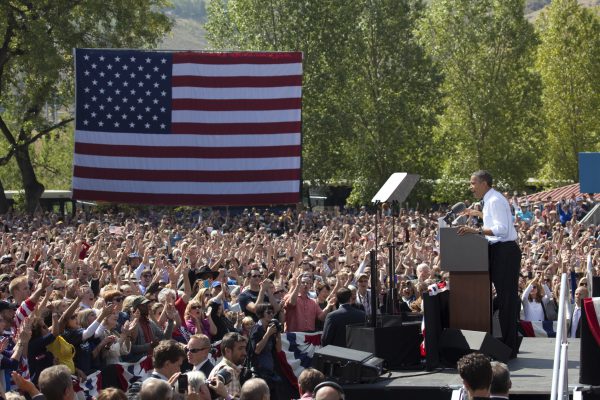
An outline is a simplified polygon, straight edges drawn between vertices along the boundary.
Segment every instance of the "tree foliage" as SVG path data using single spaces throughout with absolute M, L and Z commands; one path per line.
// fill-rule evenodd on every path
M 544 83 L 542 95 L 547 137 L 547 162 L 542 173 L 546 178 L 578 181 L 578 153 L 585 151 L 600 151 L 600 21 L 593 12 L 580 6 L 576 0 L 554 0 L 538 21 L 541 43 L 537 55 L 537 65 Z
M 540 161 L 538 150 L 542 137 L 538 115 L 541 88 L 539 76 L 532 70 L 537 40 L 533 28 L 523 17 L 523 0 L 483 0 L 479 1 L 463 0 L 434 0 L 419 27 L 419 37 L 444 74 L 443 94 L 446 108 L 435 131 L 439 150 L 444 153 L 443 176 L 445 180 L 451 181 L 464 178 L 476 169 L 487 169 L 498 178 L 517 188 L 523 186 L 527 177 L 536 172 Z
M 41 138 L 52 133 L 57 134 L 67 126 L 72 119 L 69 113 L 63 120 L 55 121 L 44 112 L 46 105 L 53 104 L 64 111 L 69 110 L 73 102 L 73 72 L 72 49 L 76 47 L 144 47 L 153 46 L 171 26 L 171 21 L 158 10 L 166 5 L 166 0 L 139 0 L 123 2 L 119 0 L 6 0 L 0 3 L 0 104 L 4 110 L 0 115 L 0 129 L 7 152 L 0 162 L 4 165 L 14 156 L 19 171 L 26 198 L 26 209 L 31 212 L 35 209 L 44 188 L 34 167 L 35 151 L 31 145 Z M 2 201 L 3 190 L 0 184 L 0 208 L 7 203 Z M 37 159 L 43 160 L 45 156 L 42 152 Z
M 235 49 L 252 50 L 289 50 L 302 51 L 304 56 L 303 109 L 303 178 L 312 182 L 341 180 L 353 182 L 353 191 L 349 201 L 356 203 L 367 202 L 392 172 L 405 171 L 431 176 L 436 171 L 430 132 L 439 108 L 438 93 L 440 78 L 412 34 L 422 8 L 421 1 L 405 0 L 359 0 L 348 2 L 329 0 L 274 0 L 266 3 L 258 0 L 212 0 L 208 7 L 207 36 L 212 47 L 221 50 Z

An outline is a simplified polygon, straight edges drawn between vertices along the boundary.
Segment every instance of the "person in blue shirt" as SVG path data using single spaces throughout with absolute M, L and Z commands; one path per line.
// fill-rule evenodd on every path
M 571 208 L 570 208 L 568 203 L 564 202 L 561 202 L 557 203 L 557 211 L 559 215 L 560 223 L 561 221 L 562 226 L 565 226 L 567 222 L 571 220 L 573 216 L 573 214 Z
M 525 221 L 530 226 L 533 218 L 533 214 L 530 209 L 529 205 L 525 204 L 523 204 L 517 212 L 516 215 L 520 221 Z

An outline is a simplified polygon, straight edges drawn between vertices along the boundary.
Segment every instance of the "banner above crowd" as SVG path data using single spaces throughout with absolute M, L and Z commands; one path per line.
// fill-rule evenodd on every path
M 79 200 L 175 205 L 258 205 L 295 203 L 300 201 L 301 147 L 302 52 L 232 52 L 228 53 L 139 51 L 133 50 L 75 49 L 76 82 L 76 123 L 73 176 L 73 198 Z

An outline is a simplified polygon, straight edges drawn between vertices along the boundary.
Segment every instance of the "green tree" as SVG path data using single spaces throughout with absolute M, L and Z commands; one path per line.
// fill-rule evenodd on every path
M 349 55 L 344 66 L 352 72 L 346 85 L 347 109 L 354 111 L 348 116 L 353 126 L 353 142 L 347 144 L 351 163 L 350 170 L 357 179 L 349 201 L 353 203 L 363 203 L 371 199 L 392 172 L 406 171 L 430 178 L 436 176 L 437 156 L 432 138 L 432 128 L 441 109 L 439 90 L 441 79 L 413 33 L 423 10 L 421 1 L 365 1 L 357 20 L 355 36 L 349 43 Z
M 578 181 L 578 153 L 585 151 L 600 151 L 600 20 L 591 10 L 581 7 L 576 0 L 554 0 L 537 22 L 541 41 L 537 56 L 537 65 L 543 81 L 542 97 L 547 137 L 547 162 L 542 170 L 545 178 Z
M 73 101 L 73 68 L 72 49 L 76 47 L 145 47 L 154 45 L 171 26 L 170 18 L 157 11 L 166 5 L 166 0 L 141 0 L 126 2 L 118 0 L 6 0 L 0 3 L 0 105 L 5 109 L 0 115 L 0 128 L 7 152 L 0 160 L 0 164 L 4 165 L 14 156 L 25 192 L 26 210 L 34 212 L 45 187 L 39 180 L 32 160 L 35 152 L 32 145 L 44 136 L 58 133 L 73 120 L 69 113 L 59 121 L 52 120 L 43 109 L 49 103 L 62 110 L 71 110 Z M 5 211 L 6 205 L 3 188 L 0 183 L 0 211 Z
M 447 182 L 468 177 L 471 172 L 478 169 L 487 169 L 495 176 L 516 188 L 523 186 L 527 177 L 536 172 L 541 158 L 538 151 L 542 138 L 538 115 L 540 106 L 540 78 L 532 69 L 537 41 L 533 27 L 523 17 L 523 0 L 434 0 L 419 27 L 419 35 L 423 43 L 442 70 L 445 78 L 443 86 L 445 110 L 435 131 L 438 147 L 446 157 L 443 166 L 443 177 Z
M 207 38 L 214 49 L 273 50 L 289 50 L 302 51 L 304 56 L 303 109 L 303 179 L 315 182 L 342 180 L 353 182 L 352 202 L 361 203 L 367 202 L 392 172 L 407 171 L 431 176 L 435 170 L 431 132 L 439 106 L 437 89 L 441 81 L 412 33 L 423 6 L 418 0 L 358 0 L 350 2 L 331 0 L 274 0 L 267 3 L 256 0 L 213 0 L 208 4 Z

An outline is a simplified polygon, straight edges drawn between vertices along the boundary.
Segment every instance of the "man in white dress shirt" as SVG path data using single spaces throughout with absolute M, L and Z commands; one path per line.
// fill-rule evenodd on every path
M 583 299 L 588 297 L 588 291 L 587 287 L 583 286 L 579 286 L 575 291 L 575 302 L 573 310 L 571 317 L 570 326 L 570 338 L 576 338 L 580 337 L 580 331 L 581 309 Z
M 476 198 L 482 199 L 483 209 L 482 208 L 483 226 L 479 228 L 464 226 L 459 228 L 459 234 L 480 234 L 485 236 L 489 243 L 489 266 L 490 276 L 496 290 L 497 296 L 496 302 L 499 310 L 499 317 L 503 342 L 513 349 L 512 357 L 516 357 L 517 349 L 517 323 L 520 307 L 520 300 L 518 296 L 518 284 L 521 256 L 521 251 L 517 243 L 517 233 L 514 227 L 511 209 L 507 199 L 500 193 L 492 188 L 492 176 L 486 171 L 477 171 L 470 177 L 470 189 Z M 474 210 L 467 210 L 466 214 L 473 216 L 481 216 L 479 212 Z

